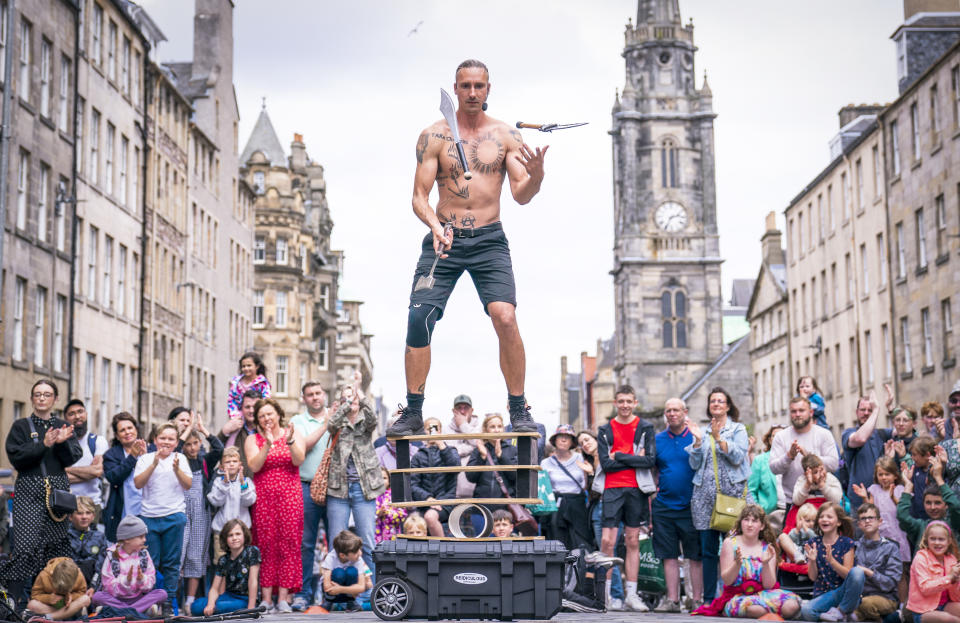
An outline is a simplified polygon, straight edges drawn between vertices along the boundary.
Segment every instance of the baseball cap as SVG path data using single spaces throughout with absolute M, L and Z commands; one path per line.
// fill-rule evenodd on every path
M 464 394 L 460 394 L 454 399 L 453 404 L 454 409 L 458 404 L 466 404 L 472 407 L 472 400 L 468 395 Z

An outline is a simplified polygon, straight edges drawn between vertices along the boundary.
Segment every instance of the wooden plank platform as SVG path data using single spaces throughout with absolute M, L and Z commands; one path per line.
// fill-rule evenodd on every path
M 527 504 L 542 504 L 543 502 L 537 498 L 467 498 L 463 499 L 450 499 L 422 501 L 391 502 L 391 506 L 399 508 L 441 506 L 453 506 L 463 504 L 486 505 L 505 505 L 510 503 Z
M 414 468 L 401 468 L 389 470 L 390 474 L 399 473 L 448 473 L 471 472 L 513 471 L 521 470 L 542 471 L 543 468 L 538 465 L 484 465 L 480 466 L 449 466 Z
M 462 538 L 454 537 L 416 536 L 400 534 L 393 537 L 395 539 L 424 540 L 469 542 L 478 541 L 504 541 L 508 540 L 517 541 L 522 541 L 545 540 L 545 536 L 514 536 L 499 538 L 501 537 L 464 537 Z
M 388 440 L 426 441 L 435 440 L 463 440 L 484 439 L 488 440 L 501 439 L 510 439 L 522 437 L 536 438 L 540 437 L 539 433 L 533 432 L 522 432 L 518 433 L 510 432 L 502 433 L 470 433 L 442 434 L 432 435 L 424 434 L 418 435 L 396 436 L 398 437 L 387 436 Z

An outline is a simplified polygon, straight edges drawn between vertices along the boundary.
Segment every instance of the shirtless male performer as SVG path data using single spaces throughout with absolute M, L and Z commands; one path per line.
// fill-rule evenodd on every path
M 525 354 L 515 315 L 516 299 L 510 252 L 500 219 L 500 197 L 505 174 L 509 177 L 512 195 L 519 204 L 527 204 L 539 191 L 544 175 L 544 157 L 548 147 L 532 149 L 523 142 L 519 131 L 485 114 L 485 103 L 490 92 L 489 71 L 481 61 L 469 59 L 460 64 L 455 74 L 454 94 L 458 100 L 457 123 L 473 179 L 466 181 L 449 125 L 441 119 L 420 133 L 416 148 L 417 163 L 412 202 L 416 216 L 431 229 L 422 241 L 422 251 L 413 280 L 427 274 L 437 253 L 442 254 L 434 273 L 434 288 L 411 291 L 405 354 L 407 404 L 401 416 L 387 432 L 391 436 L 418 434 L 423 432 L 422 411 L 425 384 L 430 365 L 430 342 L 434 325 L 442 316 L 446 302 L 464 269 L 470 273 L 485 310 L 490 317 L 499 340 L 500 364 L 507 386 L 511 424 L 515 432 L 533 432 L 537 430 L 524 397 Z M 435 181 L 440 196 L 435 211 L 427 200 Z M 443 231 L 446 223 L 453 227 L 449 235 Z

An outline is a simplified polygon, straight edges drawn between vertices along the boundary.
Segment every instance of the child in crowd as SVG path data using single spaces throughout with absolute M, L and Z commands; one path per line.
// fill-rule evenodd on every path
M 403 524 L 403 535 L 407 536 L 422 537 L 427 536 L 427 524 L 425 519 L 421 514 L 414 512 L 407 517 Z
M 134 516 L 127 516 L 122 519 L 117 529 L 118 543 L 109 547 L 101 572 L 101 589 L 92 595 L 93 604 L 117 608 L 131 608 L 142 614 L 155 605 L 167 602 L 167 592 L 161 588 L 156 588 L 156 571 L 151 556 L 145 547 L 147 530 L 146 524 L 140 519 Z
M 347 530 L 343 530 L 333 539 L 333 547 L 321 564 L 323 593 L 323 607 L 328 610 L 332 610 L 335 604 L 344 604 L 347 612 L 358 612 L 361 608 L 356 599 L 359 594 L 372 588 L 371 572 L 361 557 L 362 541 L 359 536 Z
M 249 390 L 257 390 L 262 398 L 270 398 L 272 387 L 266 376 L 266 368 L 260 355 L 255 352 L 246 352 L 240 358 L 238 367 L 239 375 L 230 380 L 228 395 L 228 418 L 242 418 L 242 403 L 244 393 Z
M 407 509 L 395 507 L 391 504 L 391 494 L 389 473 L 386 468 L 381 467 L 382 476 L 387 486 L 383 493 L 376 498 L 376 510 L 375 543 L 391 539 L 402 532 L 403 522 L 407 515 Z
M 251 527 L 250 507 L 256 502 L 256 490 L 252 479 L 244 476 L 239 448 L 232 446 L 224 449 L 221 461 L 221 468 L 211 482 L 207 500 L 211 506 L 217 509 L 211 523 L 213 534 L 212 542 L 214 546 L 214 560 L 218 560 L 226 552 L 222 549 L 219 533 L 229 520 L 240 519 L 247 527 Z
M 192 476 L 191 487 L 184 493 L 187 521 L 184 528 L 181 563 L 181 576 L 186 580 L 184 590 L 184 605 L 188 612 L 194 600 L 201 580 L 206 574 L 206 568 L 209 557 L 208 549 L 211 529 L 211 519 L 206 497 L 210 489 L 210 482 L 224 449 L 222 442 L 214 435 L 210 435 L 203 425 L 202 418 L 194 417 L 195 425 L 184 437 L 183 452 Z M 202 453 L 202 436 L 206 437 L 210 447 L 209 451 Z
M 795 527 L 786 534 L 781 533 L 777 539 L 784 554 L 790 558 L 793 562 L 800 563 L 806 562 L 806 555 L 803 548 L 804 544 L 817 536 L 814 529 L 817 513 L 817 507 L 809 503 L 805 503 L 797 510 Z
M 865 578 L 863 570 L 854 566 L 854 556 L 853 523 L 840 505 L 832 502 L 824 502 L 818 509 L 816 524 L 817 536 L 804 545 L 808 566 L 808 576 L 814 583 L 812 599 L 804 603 L 800 613 L 804 621 L 844 621 L 859 607 Z
M 198 598 L 193 602 L 191 611 L 194 616 L 218 614 L 256 607 L 258 596 L 260 557 L 259 549 L 252 545 L 252 536 L 250 530 L 244 522 L 238 519 L 231 519 L 223 525 L 218 537 L 221 542 L 221 547 L 226 553 L 218 558 L 214 579 L 207 596 Z
M 899 596 L 901 601 L 906 601 L 911 555 L 910 542 L 905 532 L 900 528 L 897 516 L 897 505 L 904 491 L 904 481 L 895 457 L 883 456 L 876 461 L 874 472 L 874 483 L 867 488 L 860 484 L 853 484 L 854 491 L 865 501 L 875 505 L 879 510 L 880 522 L 879 535 L 899 544 L 899 554 L 904 568 L 900 581 Z
M 155 435 L 156 451 L 139 456 L 134 472 L 134 485 L 142 490 L 141 517 L 148 528 L 146 541 L 151 557 L 162 576 L 169 600 L 164 605 L 164 616 L 174 612 L 174 604 L 179 581 L 184 529 L 187 521 L 184 491 L 191 488 L 192 478 L 186 458 L 174 451 L 179 441 L 176 424 L 168 422 L 157 427 Z
M 507 510 L 503 509 L 499 509 L 494 512 L 492 521 L 493 525 L 492 530 L 492 536 L 499 538 L 508 538 L 513 536 L 514 526 L 514 522 L 512 514 Z
M 930 623 L 960 623 L 960 570 L 958 546 L 950 526 L 940 520 L 932 520 L 924 531 L 911 567 L 909 593 L 906 609 L 915 622 Z
M 37 577 L 33 585 L 27 608 L 30 612 L 23 619 L 28 620 L 34 614 L 55 620 L 63 620 L 78 617 L 82 609 L 90 604 L 90 595 L 93 591 L 88 591 L 83 575 L 74 561 L 66 557 L 57 557 L 50 560 Z
M 910 444 L 909 451 L 913 464 L 911 480 L 915 491 L 924 491 L 927 487 L 931 463 L 934 456 L 936 445 L 935 441 L 930 436 L 922 436 L 917 438 Z M 931 519 L 925 511 L 922 499 L 914 499 L 910 511 L 913 517 L 924 520 Z
M 897 518 L 899 525 L 911 543 L 917 546 L 930 520 L 945 520 L 954 531 L 960 527 L 960 499 L 946 484 L 943 478 L 943 467 L 939 460 L 935 458 L 931 461 L 929 476 L 933 481 L 926 490 L 918 493 L 924 510 L 929 519 L 919 519 L 913 516 L 911 511 L 914 501 L 913 467 L 903 463 L 904 490 L 897 505 Z
M 800 462 L 804 471 L 802 476 L 797 480 L 792 495 L 794 505 L 804 504 L 809 497 L 816 496 L 821 496 L 832 502 L 840 504 L 843 498 L 843 488 L 837 477 L 827 471 L 820 457 L 813 454 L 805 454 Z
M 77 510 L 71 514 L 70 519 L 71 524 L 68 528 L 68 534 L 72 551 L 72 558 L 80 569 L 88 586 L 95 589 L 99 583 L 99 574 L 109 544 L 104 534 L 91 526 L 96 519 L 96 508 L 91 498 L 84 496 L 77 496 Z
M 854 612 L 858 621 L 874 620 L 878 621 L 896 610 L 898 605 L 898 585 L 903 573 L 899 544 L 880 535 L 880 530 L 883 520 L 876 505 L 865 501 L 858 509 L 858 523 L 863 536 L 856 542 L 854 565 L 864 573 L 864 581 L 861 603 Z
M 815 378 L 811 376 L 801 376 L 797 384 L 796 390 L 797 394 L 808 399 L 813 410 L 814 420 L 816 424 L 824 428 L 830 429 L 825 416 L 825 403 L 822 392 L 818 386 Z
M 740 618 L 758 618 L 771 614 L 787 619 L 793 618 L 800 609 L 800 599 L 795 593 L 778 588 L 776 576 L 777 562 L 776 540 L 762 507 L 748 503 L 741 512 L 732 534 L 723 541 L 720 551 L 720 577 L 725 587 L 722 596 L 695 611 L 699 615 L 723 615 Z

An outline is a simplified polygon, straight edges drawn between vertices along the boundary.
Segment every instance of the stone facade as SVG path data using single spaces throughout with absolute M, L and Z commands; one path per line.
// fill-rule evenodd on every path
M 122 411 L 135 412 L 141 362 L 139 358 L 141 271 L 143 220 L 143 159 L 148 150 L 142 130 L 146 125 L 147 107 L 142 68 L 151 44 L 120 3 L 111 1 L 83 0 L 81 41 L 77 75 L 78 153 L 76 177 L 76 251 L 74 366 L 70 396 L 82 398 L 88 411 L 90 428 L 105 436 L 112 414 Z
M 148 118 L 146 127 L 148 140 L 146 190 L 143 198 L 145 218 L 145 255 L 146 261 L 143 298 L 144 371 L 140 392 L 140 412 L 146 420 L 155 422 L 165 418 L 170 410 L 185 403 L 184 370 L 188 287 L 186 283 L 185 266 L 188 256 L 188 218 L 187 183 L 189 166 L 189 120 L 192 110 L 189 100 L 178 90 L 169 71 L 151 62 L 147 65 Z
M 30 387 L 37 378 L 49 377 L 58 382 L 61 402 L 69 392 L 71 305 L 72 223 L 75 203 L 57 200 L 73 195 L 74 119 L 73 97 L 76 77 L 75 34 L 79 15 L 75 3 L 62 0 L 40 0 L 17 3 L 15 12 L 4 2 L 0 2 L 0 26 L 6 30 L 10 24 L 14 32 L 12 39 L 5 34 L 0 59 L 12 54 L 12 76 L 2 75 L 4 64 L 0 62 L 1 93 L 9 97 L 8 156 L 0 173 L 4 180 L 4 193 L 0 196 L 3 231 L 0 284 L 0 378 L 4 379 L 0 391 L 0 431 L 8 431 L 13 420 L 31 413 Z M 2 462 L 9 465 L 4 452 Z
M 229 0 L 195 0 L 193 61 L 164 64 L 181 94 L 190 102 L 192 109 L 187 135 L 187 251 L 180 280 L 184 301 L 186 329 L 182 355 L 184 364 L 179 376 L 185 402 L 209 421 L 219 423 L 226 419 L 226 392 L 230 379 L 237 374 L 239 357 L 253 343 L 251 322 L 253 277 L 249 269 L 252 258 L 254 219 L 251 190 L 240 181 L 239 137 L 238 133 L 239 115 L 233 81 L 233 1 Z M 149 415 L 153 420 L 166 415 L 154 409 Z
M 355 371 L 359 370 L 363 374 L 362 389 L 368 394 L 373 375 L 373 366 L 370 353 L 372 335 L 364 333 L 360 319 L 360 307 L 363 302 L 357 301 L 344 300 L 338 302 L 338 309 L 336 343 L 336 379 L 338 387 L 351 383 Z
M 335 342 L 337 336 L 336 297 L 339 273 L 339 253 L 330 251 L 329 240 L 333 225 L 326 199 L 326 187 L 322 167 L 307 156 L 302 135 L 294 135 L 289 160 L 285 155 L 265 109 L 261 113 L 241 156 L 243 181 L 254 189 L 256 198 L 254 206 L 256 222 L 253 256 L 255 272 L 253 325 L 255 350 L 263 355 L 277 397 L 288 414 L 300 411 L 300 389 L 306 381 L 318 381 L 331 394 L 336 383 Z
M 792 359 L 792 388 L 802 375 L 814 375 L 826 402 L 827 419 L 837 436 L 854 422 L 857 399 L 875 389 L 882 396 L 882 384 L 893 380 L 893 369 L 888 356 L 892 337 L 889 319 L 888 233 L 884 205 L 882 146 L 872 105 L 863 115 L 850 114 L 850 107 L 840 112 L 840 119 L 855 118 L 840 129 L 840 138 L 832 141 L 834 159 L 784 210 L 787 224 L 787 280 L 790 303 L 790 352 Z
M 722 354 L 720 271 L 714 174 L 712 94 L 705 81 L 701 89 L 694 89 L 693 25 L 683 26 L 676 0 L 640 0 L 636 27 L 628 23 L 625 34 L 626 84 L 613 109 L 614 212 L 615 224 L 614 278 L 616 319 L 615 368 L 618 379 L 636 387 L 642 410 L 660 409 L 665 399 L 686 390 Z
M 745 336 L 725 346 L 725 352 L 684 392 L 680 396 L 687 404 L 690 414 L 690 418 L 700 422 L 702 427 L 709 426 L 708 403 L 709 394 L 713 388 L 720 387 L 727 391 L 740 414 L 739 421 L 745 424 L 752 431 L 755 425 L 755 417 L 753 387 L 749 380 L 750 359 L 749 348 L 749 337 Z M 650 420 L 659 430 L 666 425 L 662 418 Z M 660 405 L 661 412 L 664 405 Z
M 927 400 L 945 401 L 951 388 L 960 376 L 956 361 L 959 344 L 954 328 L 960 303 L 960 273 L 957 269 L 960 192 L 960 44 L 955 44 L 880 115 L 886 159 L 888 221 L 891 228 L 890 274 L 892 278 L 891 323 L 896 335 L 895 383 L 899 402 L 917 408 Z
M 788 302 L 788 287 L 786 279 L 785 253 L 782 247 L 781 233 L 776 226 L 775 214 L 771 211 L 766 217 L 766 229 L 762 239 L 762 264 L 751 297 L 746 316 L 750 326 L 749 358 L 753 378 L 756 431 L 762 433 L 773 424 L 789 424 L 788 403 L 793 394 L 794 383 L 791 377 L 792 363 L 789 346 L 790 308 Z

